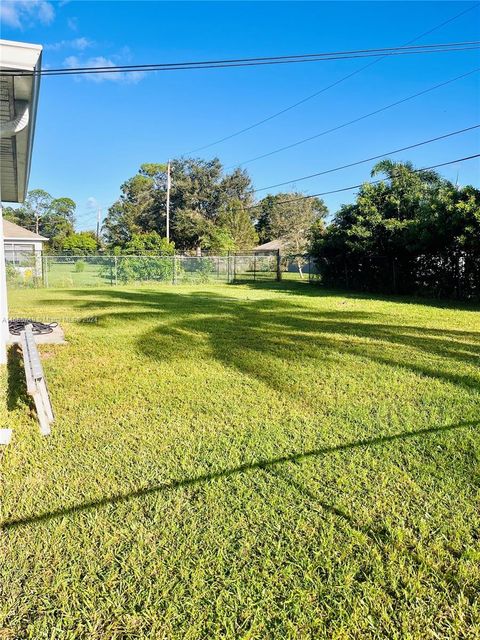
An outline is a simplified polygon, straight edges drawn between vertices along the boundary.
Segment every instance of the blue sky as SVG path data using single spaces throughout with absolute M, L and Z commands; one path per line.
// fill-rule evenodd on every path
M 46 77 L 42 79 L 30 188 L 44 188 L 56 197 L 69 196 L 77 202 L 78 228 L 94 228 L 97 205 L 104 209 L 118 197 L 120 185 L 144 162 L 162 162 L 239 130 L 306 97 L 366 64 L 370 60 L 346 60 L 316 63 L 170 73 L 76 77 Z M 43 44 L 43 65 L 51 68 L 80 65 L 149 63 L 223 58 L 296 54 L 402 45 L 471 6 L 476 8 L 418 41 L 422 44 L 480 39 L 480 6 L 475 2 L 176 2 L 49 2 L 45 0 L 4 1 L 2 5 L 2 38 Z M 295 184 L 295 178 L 357 160 L 480 123 L 480 74 L 476 74 L 341 130 L 289 150 L 246 165 L 256 188 L 292 179 L 291 187 L 310 194 L 348 186 L 367 180 L 373 162 Z M 399 57 L 382 60 L 334 88 L 247 133 L 195 154 L 207 158 L 217 155 L 227 167 L 340 124 L 480 66 L 480 53 L 471 52 Z M 391 157 L 411 160 L 418 166 L 428 166 L 478 152 L 480 135 L 472 132 Z M 443 176 L 479 186 L 480 163 L 476 160 L 441 169 Z M 324 198 L 332 212 L 354 198 L 354 191 Z

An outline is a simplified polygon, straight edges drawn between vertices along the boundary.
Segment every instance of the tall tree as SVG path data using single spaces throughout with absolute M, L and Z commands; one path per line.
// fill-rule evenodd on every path
M 108 213 L 103 225 L 103 230 L 110 245 L 122 246 L 131 239 L 134 234 L 145 232 L 155 231 L 162 234 L 165 228 L 165 205 L 164 201 L 166 192 L 166 165 L 150 163 L 141 165 L 138 173 L 121 185 L 121 196 L 109 209 Z
M 250 250 L 258 243 L 258 236 L 252 223 L 249 213 L 245 208 L 241 200 L 237 199 L 232 199 L 219 214 L 217 219 L 217 223 L 220 228 L 227 232 L 233 242 L 234 251 Z
M 5 217 L 15 223 L 39 234 L 48 237 L 53 248 L 58 248 L 66 237 L 74 232 L 75 215 L 76 203 L 68 197 L 54 198 L 47 192 L 41 189 L 36 189 L 29 192 L 23 204 L 15 209 L 9 207 L 5 211 Z
M 40 228 L 42 234 L 49 238 L 52 248 L 59 249 L 67 237 L 74 233 L 76 203 L 71 198 L 63 197 L 52 200 L 47 212 L 41 220 Z
M 371 290 L 397 291 L 407 293 L 419 291 L 437 295 L 459 295 L 460 289 L 480 292 L 480 192 L 472 187 L 459 189 L 433 171 L 416 171 L 411 163 L 385 160 L 373 167 L 372 175 L 381 175 L 385 178 L 376 184 L 365 183 L 360 189 L 355 203 L 341 207 L 324 234 L 316 235 L 313 249 L 327 283 Z
M 259 212 L 257 222 L 257 230 L 263 242 L 278 239 L 282 240 L 286 252 L 294 254 L 304 253 L 308 248 L 312 226 L 326 217 L 328 210 L 323 200 L 316 198 L 305 198 L 298 192 L 267 195 L 259 204 Z
M 225 175 L 220 161 L 216 158 L 210 161 L 189 158 L 173 160 L 171 164 L 172 181 L 170 207 L 171 225 L 171 238 L 179 249 L 191 249 L 200 246 L 209 228 L 209 223 L 215 224 L 220 211 L 233 199 L 237 199 L 246 204 L 252 200 L 250 179 L 245 171 L 239 169 Z M 122 193 L 118 201 L 110 209 L 103 227 L 107 240 L 111 245 L 121 245 L 128 241 L 134 233 L 154 231 L 165 236 L 166 220 L 166 165 L 158 164 L 142 165 L 138 174 L 124 183 L 121 188 Z
M 25 202 L 19 207 L 15 209 L 9 208 L 16 213 L 11 216 L 12 221 L 34 232 L 41 233 L 42 226 L 53 199 L 51 195 L 42 189 L 35 189 L 28 192 Z

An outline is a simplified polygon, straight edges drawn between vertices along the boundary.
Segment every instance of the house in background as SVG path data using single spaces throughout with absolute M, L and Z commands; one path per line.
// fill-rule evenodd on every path
M 275 239 L 269 242 L 256 246 L 253 250 L 254 252 L 259 254 L 266 253 L 278 252 L 282 253 L 284 246 L 284 242 L 280 239 Z
M 9 269 L 14 268 L 14 272 L 23 280 L 27 281 L 31 278 L 42 278 L 43 273 L 42 264 L 42 259 L 44 244 L 48 242 L 48 238 L 35 233 L 12 222 L 4 219 L 3 224 L 4 248 L 5 260 L 7 267 L 7 277 L 10 272 Z
M 42 254 L 45 242 L 48 242 L 48 238 L 35 233 L 12 222 L 4 219 L 3 224 L 4 245 L 5 257 L 6 262 L 15 264 L 16 266 L 21 265 L 26 262 L 33 265 L 34 259 L 41 259 Z
M 277 254 L 279 266 L 278 265 L 279 280 L 280 278 L 280 271 L 288 273 L 298 273 L 302 280 L 305 274 L 317 274 L 317 269 L 313 261 L 309 255 L 305 254 L 294 255 L 288 251 L 286 241 L 280 238 L 278 238 L 257 246 L 253 249 L 254 255 L 259 257 Z

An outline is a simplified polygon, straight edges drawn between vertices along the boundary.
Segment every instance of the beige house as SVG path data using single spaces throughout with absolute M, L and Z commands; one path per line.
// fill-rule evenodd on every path
M 49 239 L 22 227 L 14 223 L 4 219 L 3 224 L 4 243 L 5 259 L 7 263 L 12 263 L 17 266 L 27 263 L 31 265 L 36 262 L 41 262 L 41 258 L 44 245 Z
M 273 252 L 278 251 L 282 252 L 284 248 L 284 242 L 280 239 L 275 239 L 269 242 L 256 246 L 254 249 L 255 252 L 260 254 L 264 252 Z

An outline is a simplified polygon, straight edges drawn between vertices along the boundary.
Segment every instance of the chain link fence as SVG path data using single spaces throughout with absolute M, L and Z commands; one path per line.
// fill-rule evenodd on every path
M 43 265 L 41 252 L 23 251 L 5 249 L 5 258 L 7 285 L 11 288 L 35 288 L 43 286 Z
M 94 255 L 75 256 L 71 255 L 30 255 L 21 260 L 7 260 L 7 283 L 10 288 L 73 288 L 124 285 L 132 283 L 142 284 L 155 283 L 185 284 L 224 283 L 247 280 L 279 280 L 279 257 L 276 253 L 258 255 L 252 254 L 242 255 L 233 254 L 224 256 L 150 255 L 130 255 L 116 256 Z
M 308 254 L 281 254 L 277 251 L 272 252 L 253 252 L 236 257 L 234 276 L 234 281 L 269 281 L 273 280 L 298 281 L 316 281 L 319 277 L 319 272 L 313 257 Z
M 334 256 L 319 257 L 314 260 L 321 281 L 326 287 L 339 288 L 354 291 L 387 294 L 414 295 L 436 298 L 467 300 L 480 300 L 480 260 L 477 254 L 460 252 L 449 254 L 443 254 L 392 256 L 380 256 L 376 255 L 355 257 L 342 254 Z
M 280 257 L 281 271 L 281 279 L 291 281 L 303 281 L 314 282 L 319 280 L 319 272 L 315 260 L 308 254 L 292 254 Z

